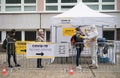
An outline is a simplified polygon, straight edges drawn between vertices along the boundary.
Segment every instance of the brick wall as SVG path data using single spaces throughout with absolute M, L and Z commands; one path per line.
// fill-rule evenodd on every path
M 117 0 L 117 10 L 120 10 L 120 0 Z
M 37 0 L 37 11 L 43 11 L 44 9 L 44 0 Z

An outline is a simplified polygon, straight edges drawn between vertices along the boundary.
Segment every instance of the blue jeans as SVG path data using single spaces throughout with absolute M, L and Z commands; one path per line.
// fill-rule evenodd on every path
M 77 53 L 76 58 L 76 66 L 79 66 L 80 62 L 79 60 L 81 53 L 81 48 L 76 48 Z

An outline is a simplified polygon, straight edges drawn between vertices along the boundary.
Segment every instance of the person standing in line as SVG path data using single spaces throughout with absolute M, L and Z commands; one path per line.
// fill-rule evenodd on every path
M 37 36 L 36 41 L 39 42 L 45 42 L 45 32 L 44 31 L 46 30 L 42 29 L 38 29 L 37 32 Z M 42 66 L 42 59 L 41 58 L 37 58 L 37 68 L 43 68 L 45 66 Z
M 7 43 L 7 50 L 6 48 L 7 56 L 8 56 L 7 59 L 8 63 L 8 67 L 13 68 L 13 66 L 12 66 L 10 61 L 11 57 L 12 56 L 13 56 L 14 64 L 15 62 L 15 67 L 19 67 L 21 66 L 17 63 L 16 56 L 15 43 L 16 42 L 15 35 L 15 29 L 13 29 L 9 32 L 11 33 L 8 33 L 6 37 Z
M 77 53 L 76 58 L 76 65 L 77 67 L 75 68 L 82 69 L 81 65 L 80 64 L 80 60 L 79 59 L 81 55 L 81 51 L 83 50 L 84 46 L 83 40 L 85 40 L 83 38 L 84 34 L 81 30 L 81 26 L 80 26 L 76 28 L 75 41 L 75 45 Z

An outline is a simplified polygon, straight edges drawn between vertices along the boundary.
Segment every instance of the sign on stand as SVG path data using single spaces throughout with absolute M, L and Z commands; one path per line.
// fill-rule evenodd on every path
M 54 44 L 49 42 L 36 42 L 32 43 L 27 43 L 27 50 L 26 57 L 29 58 L 54 58 L 55 57 L 54 52 Z

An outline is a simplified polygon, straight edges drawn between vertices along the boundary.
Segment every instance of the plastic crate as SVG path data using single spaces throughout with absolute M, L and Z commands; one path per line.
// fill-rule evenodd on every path
M 109 58 L 107 57 L 100 57 L 99 60 L 101 63 L 109 63 Z

